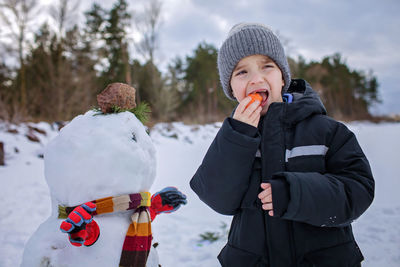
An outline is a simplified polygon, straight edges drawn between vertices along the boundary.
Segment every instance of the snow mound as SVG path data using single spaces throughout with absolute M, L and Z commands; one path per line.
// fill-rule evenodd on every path
M 231 217 L 217 214 L 200 201 L 189 187 L 189 182 L 200 163 L 221 124 L 195 125 L 185 125 L 181 123 L 159 123 L 149 130 L 156 148 L 157 166 L 156 170 L 157 176 L 150 192 L 161 189 L 166 186 L 175 185 L 188 196 L 188 203 L 171 216 L 158 216 L 153 226 L 154 235 L 160 244 L 157 248 L 162 266 L 220 266 L 216 258 L 225 241 L 223 237 L 214 242 L 201 242 L 200 234 L 208 232 L 221 233 L 221 225 L 225 223 L 230 226 Z M 5 142 L 6 156 L 6 166 L 0 166 L 0 244 L 0 266 L 19 266 L 25 243 L 41 222 L 50 215 L 50 200 L 49 191 L 44 179 L 43 160 L 37 155 L 53 136 L 58 134 L 57 125 L 43 123 L 30 125 L 46 130 L 47 136 L 38 135 L 41 143 L 29 141 L 25 136 L 27 125 L 11 126 L 19 130 L 18 134 L 7 133 L 5 124 L 0 124 L 0 142 Z M 398 195 L 400 166 L 397 155 L 400 150 L 400 124 L 389 123 L 375 124 L 364 122 L 346 124 L 356 135 L 362 148 L 369 159 L 376 182 L 376 192 L 373 204 L 353 225 L 355 237 L 365 257 L 362 267 L 374 267 L 378 266 L 393 267 L 400 267 L 400 193 Z M 15 146 L 19 150 L 18 154 L 14 150 Z

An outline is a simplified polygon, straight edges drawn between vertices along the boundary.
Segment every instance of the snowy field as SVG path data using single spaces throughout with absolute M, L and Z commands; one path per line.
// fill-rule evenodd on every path
M 158 249 L 160 263 L 163 267 L 188 266 L 205 267 L 220 266 L 216 258 L 226 239 L 223 223 L 230 225 L 231 217 L 218 215 L 199 200 L 189 187 L 189 181 L 199 165 L 208 147 L 219 128 L 221 123 L 199 126 L 189 126 L 178 123 L 171 124 L 158 124 L 150 131 L 157 150 L 157 179 L 150 191 L 154 192 L 168 185 L 176 186 L 188 196 L 188 204 L 173 214 L 159 215 L 153 225 L 153 236 L 159 244 Z M 0 267 L 10 267 L 19 266 L 25 244 L 36 229 L 50 214 L 50 199 L 49 190 L 45 181 L 42 155 L 44 145 L 57 134 L 57 126 L 44 123 L 6 126 L 0 123 L 0 142 L 5 142 L 6 158 L 6 166 L 0 166 Z M 367 212 L 353 224 L 356 239 L 366 259 L 362 267 L 400 267 L 400 163 L 399 159 L 400 143 L 400 124 L 376 124 L 356 122 L 347 125 L 354 131 L 371 164 L 376 182 L 376 194 L 374 202 Z M 223 237 L 213 243 L 201 241 L 200 235 L 206 232 L 213 232 Z M 37 137 L 41 142 L 30 142 L 26 136 L 29 132 Z M 46 134 L 37 132 L 33 127 L 44 130 Z M 16 130 L 17 133 L 6 132 L 10 128 Z

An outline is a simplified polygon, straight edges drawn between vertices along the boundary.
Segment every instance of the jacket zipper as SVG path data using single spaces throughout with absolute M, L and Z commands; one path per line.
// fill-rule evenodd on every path
M 267 259 L 269 266 L 272 266 L 271 257 L 271 246 L 270 242 L 271 238 L 269 228 L 269 220 L 268 216 L 269 216 L 264 210 L 264 214 L 265 230 L 265 236 L 267 248 Z
M 293 226 L 293 222 L 291 221 L 289 221 L 289 228 L 290 246 L 292 259 L 294 264 L 293 266 L 298 266 L 297 262 L 296 247 L 294 237 L 293 231 L 294 233 Z
M 296 246 L 294 236 L 294 232 L 293 221 L 288 221 L 289 225 L 288 229 L 289 231 L 290 245 L 292 261 L 295 264 L 292 266 L 298 266 L 297 259 L 296 250 Z M 283 143 L 286 150 L 287 143 L 286 136 L 285 134 L 289 127 L 288 126 L 285 130 L 285 127 L 282 123 L 282 125 Z M 282 116 L 286 116 L 287 108 L 287 104 L 285 104 L 283 108 L 284 108 L 283 114 L 285 114 Z M 282 161 L 284 162 L 283 167 L 284 171 L 287 171 L 286 161 Z
M 268 265 L 271 266 L 271 249 L 270 238 L 271 238 L 269 226 L 269 216 L 266 211 L 263 211 L 264 217 L 264 223 L 266 246 L 267 246 L 266 251 L 267 249 L 267 257 Z M 264 147 L 261 141 L 260 145 L 261 159 L 261 163 L 260 178 L 261 182 L 264 182 L 263 177 L 263 173 Z M 262 124 L 261 131 L 263 131 L 264 123 L 267 118 L 268 114 L 263 118 Z

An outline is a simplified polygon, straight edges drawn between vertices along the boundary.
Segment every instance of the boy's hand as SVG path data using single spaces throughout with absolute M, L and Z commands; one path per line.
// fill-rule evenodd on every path
M 233 118 L 242 122 L 246 123 L 255 127 L 257 127 L 260 119 L 262 107 L 259 105 L 261 104 L 259 100 L 254 101 L 252 104 L 248 105 L 252 99 L 249 95 L 241 101 L 237 107 L 233 116 Z
M 272 188 L 270 183 L 261 183 L 261 188 L 264 190 L 260 193 L 259 193 L 258 197 L 261 201 L 263 203 L 262 208 L 262 209 L 270 211 L 267 213 L 271 216 L 275 215 L 274 214 L 273 212 L 272 195 Z

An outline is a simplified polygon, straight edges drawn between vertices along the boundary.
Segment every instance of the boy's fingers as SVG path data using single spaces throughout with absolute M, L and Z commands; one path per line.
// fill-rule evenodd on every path
M 272 202 L 272 194 L 268 194 L 265 196 L 259 197 L 262 203 L 267 203 Z
M 259 119 L 259 118 L 261 114 L 261 110 L 262 110 L 261 106 L 259 106 L 250 114 L 249 118 L 253 120 L 258 119 Z
M 242 100 L 239 104 L 237 108 L 241 113 L 248 112 L 252 113 L 256 108 L 257 107 L 260 105 L 260 101 L 257 100 L 250 104 L 250 103 L 252 100 L 253 99 L 249 96 L 248 96 L 243 99 Z
M 271 210 L 267 213 L 271 216 L 274 216 L 274 214 L 273 210 Z
M 258 194 L 258 198 L 261 199 L 263 199 L 267 197 L 272 195 L 272 194 L 271 190 L 267 189 L 263 191 Z
M 258 119 L 254 119 L 251 123 L 251 125 L 254 125 L 252 126 L 257 127 L 259 122 L 259 117 Z
M 252 98 L 248 96 L 241 101 L 237 107 L 234 113 L 233 118 L 253 126 L 256 128 L 260 119 L 262 109 L 260 105 L 260 101 L 254 101 L 253 103 L 249 104 L 252 99 Z
M 260 105 L 260 102 L 259 101 L 255 101 L 247 107 L 243 112 L 243 114 L 245 114 L 249 116 L 250 117 L 257 109 Z
M 264 190 L 258 194 L 258 198 L 260 199 L 263 204 L 270 203 L 272 202 L 272 189 L 270 184 L 268 183 L 262 183 L 261 186 Z
M 264 204 L 273 202 L 272 201 L 272 196 L 270 195 L 266 197 L 261 199 L 261 202 Z
M 265 190 L 266 189 L 271 187 L 271 184 L 269 183 L 261 183 L 261 188 Z
M 241 101 L 237 107 L 237 109 L 241 114 L 246 108 L 247 104 L 251 101 L 251 97 L 247 97 L 245 98 Z
M 254 126 L 255 127 L 257 127 L 260 119 L 261 113 L 261 108 L 262 110 L 261 106 L 258 106 L 253 112 L 249 114 L 249 120 L 250 124 Z M 248 114 L 244 113 L 242 113 L 246 115 L 245 116 Z
M 273 204 L 271 203 L 265 203 L 267 204 L 263 204 L 262 207 L 264 210 L 272 210 L 273 208 Z
M 268 195 L 263 195 L 260 197 L 259 195 L 258 198 L 262 201 L 260 202 L 264 203 L 272 202 L 272 194 L 266 194 Z

